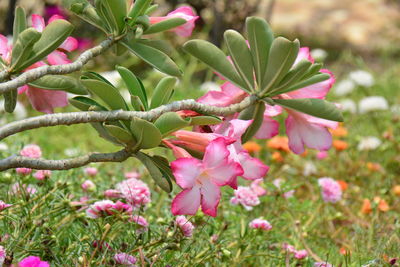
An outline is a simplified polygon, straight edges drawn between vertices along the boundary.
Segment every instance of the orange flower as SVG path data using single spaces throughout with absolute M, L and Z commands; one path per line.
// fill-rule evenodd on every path
M 259 152 L 261 150 L 261 146 L 257 143 L 253 141 L 250 141 L 243 144 L 243 147 L 246 151 L 250 153 Z
M 345 255 L 349 255 L 350 254 L 350 250 L 346 249 L 345 247 L 341 247 L 339 251 L 341 253 L 339 254 Z
M 334 140 L 333 143 L 333 147 L 338 151 L 342 151 L 348 148 L 348 146 L 349 146 L 347 142 L 340 140 Z
M 387 202 L 383 199 L 382 198 L 379 202 L 378 207 L 379 210 L 383 212 L 385 212 L 389 211 L 390 208 Z
M 339 184 L 342 190 L 343 191 L 347 190 L 348 186 L 348 183 L 343 180 L 337 180 L 337 181 Z
M 371 162 L 367 162 L 367 166 L 368 170 L 373 171 L 373 172 L 380 171 L 382 168 L 380 164 L 378 163 Z
M 400 185 L 395 185 L 392 189 L 392 191 L 396 196 L 400 196 Z
M 284 160 L 284 159 L 281 154 L 280 152 L 276 151 L 277 152 L 273 152 L 272 156 L 272 160 L 276 162 L 283 162 Z
M 336 137 L 344 137 L 348 135 L 348 132 L 346 128 L 342 126 L 339 126 L 335 129 L 330 129 L 331 134 Z
M 362 209 L 361 207 L 361 212 L 364 214 L 370 214 L 372 211 L 371 203 L 369 199 L 364 199 L 363 202 Z
M 291 150 L 289 150 L 288 141 L 288 137 L 284 136 L 276 136 L 267 141 L 267 147 L 272 149 L 281 150 L 288 152 Z

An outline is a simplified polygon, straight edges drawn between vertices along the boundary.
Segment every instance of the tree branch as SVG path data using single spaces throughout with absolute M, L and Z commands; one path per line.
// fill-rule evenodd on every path
M 0 94 L 3 94 L 40 78 L 46 75 L 51 74 L 68 74 L 79 70 L 90 60 L 95 57 L 99 55 L 113 45 L 115 40 L 110 38 L 101 42 L 99 45 L 87 50 L 83 53 L 72 63 L 60 65 L 55 65 L 51 66 L 49 65 L 43 66 L 27 71 L 23 73 L 17 77 L 11 80 L 6 82 L 0 83 Z M 0 81 L 4 79 L 9 76 L 8 70 L 4 70 L 0 72 Z
M 255 103 L 258 98 L 253 95 L 247 97 L 239 103 L 233 104 L 227 107 L 217 107 L 199 103 L 192 99 L 173 102 L 148 111 L 141 112 L 135 111 L 125 111 L 121 110 L 109 111 L 93 111 L 77 112 L 50 114 L 30 118 L 10 123 L 0 127 L 0 140 L 17 133 L 32 129 L 54 126 L 98 122 L 107 122 L 121 120 L 130 120 L 135 117 L 143 119 L 148 121 L 152 121 L 156 119 L 164 113 L 173 111 L 190 110 L 203 114 L 219 116 L 227 116 L 241 111 Z
M 22 167 L 27 168 L 43 170 L 66 170 L 83 166 L 93 162 L 123 162 L 131 156 L 131 153 L 124 149 L 117 152 L 111 153 L 92 153 L 82 156 L 70 159 L 56 160 L 37 159 L 19 156 L 15 155 L 2 160 L 0 160 L 0 171 L 4 171 L 9 169 Z

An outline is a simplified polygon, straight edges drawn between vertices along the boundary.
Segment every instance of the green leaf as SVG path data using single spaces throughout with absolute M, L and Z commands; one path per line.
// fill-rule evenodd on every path
M 266 71 L 269 57 L 270 48 L 274 39 L 273 33 L 270 27 L 267 22 L 263 19 L 256 17 L 250 17 L 246 19 L 246 29 L 251 52 L 257 81 L 259 88 L 263 81 L 264 75 Z
M 53 20 L 50 24 L 46 26 L 41 35 L 40 39 L 34 44 L 30 57 L 19 69 L 24 69 L 29 66 L 38 61 L 43 59 L 46 56 L 52 52 L 61 45 L 72 32 L 74 28 L 72 24 L 65 20 Z
M 144 33 L 145 34 L 152 34 L 162 32 L 175 28 L 184 24 L 187 22 L 185 19 L 176 17 L 177 18 L 171 18 L 154 24 L 149 27 Z
M 240 76 L 239 76 L 231 62 L 230 63 L 225 54 L 216 46 L 206 41 L 202 40 L 191 40 L 186 42 L 183 47 L 185 51 L 198 59 L 210 67 L 223 76 L 227 79 L 248 92 L 249 92 L 247 86 Z
M 161 143 L 162 136 L 160 132 L 157 127 L 153 124 L 145 120 L 137 118 L 133 118 L 130 128 L 138 143 L 139 148 L 143 149 L 147 149 L 151 148 L 156 147 Z
M 144 111 L 146 110 L 142 102 L 138 96 L 132 95 L 130 96 L 131 100 L 131 104 L 135 111 Z
M 124 32 L 125 32 L 125 18 L 127 14 L 127 11 L 126 0 L 103 0 L 102 3 L 106 9 L 111 19 L 113 24 L 113 28 L 117 30 L 118 31 L 114 34 L 120 34 Z
M 175 178 L 172 173 L 172 172 L 168 159 L 164 157 L 157 155 L 152 156 L 152 158 L 153 161 L 157 166 L 163 174 L 164 176 L 169 182 L 172 188 L 172 180 L 175 180 Z
M 14 89 L 10 91 L 3 94 L 4 98 L 4 110 L 9 113 L 12 113 L 15 109 L 17 101 L 18 92 L 17 89 Z
M 211 116 L 194 116 L 196 117 L 191 117 L 190 125 L 194 126 L 195 125 L 214 125 L 218 124 L 222 122 L 222 120 L 217 117 Z
M 242 143 L 245 143 L 251 139 L 257 132 L 261 126 L 264 118 L 265 105 L 263 102 L 259 102 L 252 106 L 251 106 L 247 113 L 239 114 L 242 115 L 238 118 L 248 120 L 249 118 L 253 120 L 252 124 L 248 127 L 246 131 L 242 136 Z
M 15 45 L 12 50 L 11 69 L 12 69 L 16 72 L 23 69 L 18 67 L 20 66 L 18 65 L 23 65 L 25 60 L 28 59 L 35 43 L 40 39 L 41 35 L 36 29 L 32 28 L 27 28 L 29 29 L 26 29 L 18 35 L 18 39 L 16 41 Z
M 150 109 L 153 109 L 165 104 L 169 102 L 173 89 L 177 81 L 177 79 L 173 77 L 163 77 L 157 85 L 152 96 L 150 107 Z
M 160 131 L 162 135 L 162 137 L 165 137 L 174 132 L 178 130 L 186 127 L 190 125 L 190 121 L 188 120 L 183 119 L 181 116 L 174 112 L 169 112 L 162 114 L 154 123 L 154 124 Z
M 158 186 L 166 192 L 169 193 L 172 191 L 172 182 L 165 178 L 163 174 L 159 168 L 155 163 L 152 158 L 144 153 L 140 152 L 139 151 L 136 155 L 136 156 L 146 167 L 149 172 L 150 175 Z
M 306 74 L 303 78 L 310 78 L 310 77 L 315 75 L 319 73 L 320 69 L 322 68 L 322 64 L 320 63 L 316 63 L 312 65 L 309 69 Z
M 82 1 L 76 0 L 76 3 L 71 4 L 68 8 L 70 10 L 78 16 L 85 21 L 98 28 L 104 32 L 107 33 L 106 28 L 104 21 L 99 15 L 96 10 L 91 4 L 86 1 Z
M 121 66 L 117 66 L 116 69 L 120 75 L 131 95 L 139 97 L 146 110 L 148 109 L 148 104 L 146 92 L 135 75 L 129 70 L 126 68 Z
M 302 99 L 274 99 L 275 103 L 283 107 L 295 110 L 309 115 L 328 120 L 341 122 L 343 121 L 343 117 L 340 111 L 336 108 L 335 104 L 334 104 L 322 99 L 311 99 L 306 98 Z
M 14 20 L 13 29 L 13 47 L 14 49 L 19 35 L 19 34 L 27 28 L 26 14 L 24 9 L 22 7 L 18 6 L 17 6 L 15 10 Z
M 136 145 L 136 141 L 132 134 L 126 130 L 120 127 L 113 125 L 106 125 L 108 124 L 104 125 L 104 126 L 107 131 L 123 145 L 125 145 L 129 147 L 132 147 Z
M 155 68 L 164 73 L 169 75 L 178 77 L 181 76 L 181 72 L 175 63 L 164 53 L 152 47 L 138 42 L 130 43 L 123 41 L 122 44 L 126 46 L 130 51 L 143 60 Z
M 330 78 L 330 75 L 325 73 L 322 73 L 315 75 L 305 80 L 300 81 L 300 82 L 293 85 L 287 88 L 283 88 L 282 90 L 277 91 L 273 93 L 273 97 L 275 95 L 286 93 L 289 92 L 314 84 L 327 80 Z
M 84 111 L 88 111 L 92 106 L 96 106 L 98 110 L 108 111 L 107 110 L 107 109 L 96 101 L 87 97 L 81 96 L 77 96 L 70 99 L 69 98 L 69 103 L 80 110 Z
M 87 79 L 81 79 L 81 83 L 92 93 L 100 98 L 103 102 L 107 104 L 108 108 L 109 106 L 111 110 L 117 110 L 121 109 L 124 110 L 128 110 L 128 107 L 125 102 L 123 98 L 120 94 L 118 90 L 114 87 L 104 82 L 98 81 L 99 80 Z
M 47 75 L 34 81 L 29 83 L 29 85 L 31 85 L 35 87 L 47 90 L 58 90 L 68 92 L 73 94 L 82 95 L 86 95 L 87 93 L 86 89 L 85 88 L 80 81 L 72 77 L 60 75 Z
M 158 4 L 154 4 L 152 5 L 148 8 L 147 9 L 145 12 L 146 15 L 149 15 L 153 13 L 159 6 Z
M 153 0 L 136 0 L 132 8 L 129 13 L 128 17 L 132 18 L 131 19 L 130 25 L 133 26 L 135 22 L 137 17 L 142 15 L 145 14 L 150 5 L 152 1 Z
M 152 47 L 158 50 L 159 50 L 167 55 L 171 55 L 172 54 L 174 50 L 171 45 L 170 45 L 166 42 L 162 40 L 156 40 L 144 39 L 140 39 L 136 41 L 138 42 L 148 46 Z
M 237 72 L 242 78 L 246 82 L 248 90 L 253 91 L 254 85 L 254 74 L 252 56 L 245 39 L 241 34 L 233 30 L 227 30 L 224 34 L 225 41 L 229 51 L 229 53 L 233 62 Z
M 263 94 L 267 93 L 272 87 L 280 82 L 290 69 L 295 61 L 297 57 L 299 49 L 299 43 L 297 39 L 293 42 L 286 39 L 282 37 L 277 37 L 273 42 L 270 51 L 266 72 L 262 83 L 261 87 Z
M 95 72 L 91 71 L 87 71 L 82 74 L 81 79 L 91 79 L 95 80 L 102 81 L 112 86 L 114 85 L 101 75 Z

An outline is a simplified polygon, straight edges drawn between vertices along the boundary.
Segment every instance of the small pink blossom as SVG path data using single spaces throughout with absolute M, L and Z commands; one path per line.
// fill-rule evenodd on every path
M 8 204 L 0 200 L 0 211 L 1 211 L 7 208 L 12 206 L 12 204 Z
M 30 256 L 25 258 L 20 262 L 19 262 L 18 266 L 21 267 L 50 267 L 50 265 L 48 262 L 44 261 L 41 260 L 40 257 L 34 256 Z
M 93 177 L 97 175 L 98 171 L 97 168 L 93 167 L 88 167 L 84 169 L 84 173 L 89 176 Z
M 282 178 L 278 178 L 274 180 L 273 179 L 273 183 L 278 189 L 282 189 L 282 183 L 284 183 L 284 180 Z M 295 190 L 288 190 L 290 191 L 283 192 L 283 196 L 285 199 L 293 197 L 293 196 L 295 192 Z
M 147 231 L 149 224 L 145 218 L 139 215 L 133 215 L 130 219 L 130 221 L 136 223 L 138 226 L 139 228 L 135 231 L 140 234 Z
M 39 146 L 34 144 L 32 144 L 24 146 L 22 150 L 20 151 L 20 155 L 26 157 L 32 158 L 36 158 L 36 159 L 41 157 L 42 156 L 42 152 L 40 147 Z
M 96 190 L 96 186 L 91 180 L 88 180 L 84 181 L 81 185 L 81 189 L 82 187 L 83 191 L 88 192 L 92 192 Z
M 125 253 L 117 253 L 119 254 L 115 254 L 114 259 L 117 264 L 129 267 L 134 267 L 137 260 L 135 257 Z
M 260 185 L 263 181 L 263 179 L 257 179 L 255 180 L 251 183 L 250 187 L 259 197 L 262 196 L 266 195 L 267 192 L 265 188 L 264 188 Z
M 333 265 L 327 262 L 316 262 L 315 264 L 314 262 L 314 267 L 333 267 Z
M 134 178 L 136 179 L 140 179 L 141 175 L 139 172 L 135 171 L 130 171 L 132 172 L 128 172 L 124 173 L 125 178 L 128 179 Z
M 4 262 L 6 258 L 6 251 L 4 247 L 2 246 L 0 246 L 0 266 L 3 266 Z
M 328 152 L 326 151 L 319 151 L 316 156 L 317 158 L 317 159 L 321 160 L 326 158 L 327 156 L 328 158 Z
M 32 171 L 32 169 L 28 168 L 16 168 L 16 172 L 21 175 L 25 175 L 23 176 L 29 175 Z
M 294 246 L 290 245 L 287 243 L 283 243 L 282 248 L 289 253 L 295 253 L 295 251 L 296 251 Z
M 140 180 L 133 178 L 129 179 L 128 179 L 121 182 L 116 185 L 116 189 L 120 192 L 123 198 L 135 208 L 138 208 L 147 204 L 151 202 L 151 195 L 150 190 L 146 183 Z
M 15 183 L 12 187 L 11 189 L 11 193 L 16 194 L 26 194 L 31 196 L 35 194 L 37 191 L 37 189 L 31 185 L 22 185 L 22 188 L 19 183 Z
M 307 250 L 303 250 L 305 249 L 301 250 L 296 250 L 294 253 L 294 257 L 297 259 L 303 259 L 307 257 L 308 255 L 308 254 Z
M 51 171 L 49 170 L 40 170 L 36 171 L 33 175 L 33 177 L 37 179 L 38 180 L 44 180 L 46 178 L 50 178 L 51 175 Z
M 240 186 L 239 185 L 238 189 L 234 190 L 234 197 L 231 198 L 230 202 L 235 205 L 240 204 L 244 206 L 247 210 L 251 210 L 253 206 L 256 206 L 260 204 L 260 201 L 256 192 L 253 191 L 250 187 Z
M 103 201 L 98 201 L 91 205 L 86 211 L 86 213 L 87 217 L 95 219 L 104 216 L 109 216 L 114 214 L 117 212 L 131 213 L 132 209 L 131 210 L 131 206 L 121 202 L 114 203 L 113 201 L 107 200 L 101 200 Z
M 249 227 L 255 229 L 261 229 L 267 231 L 271 230 L 272 229 L 272 225 L 266 220 L 260 218 L 252 220 L 249 224 Z
M 321 188 L 322 197 L 325 202 L 329 202 L 333 203 L 337 202 L 341 199 L 342 195 L 342 191 L 341 187 L 339 183 L 333 179 L 328 177 L 326 177 L 318 179 L 318 183 Z
M 180 229 L 182 231 L 183 235 L 187 237 L 191 237 L 193 233 L 194 228 L 195 228 L 193 224 L 188 220 L 187 220 L 185 216 L 179 215 L 181 216 L 177 216 L 175 221 L 177 225 Z
M 108 198 L 120 198 L 121 196 L 121 195 L 120 191 L 113 189 L 109 189 L 104 192 L 104 196 Z

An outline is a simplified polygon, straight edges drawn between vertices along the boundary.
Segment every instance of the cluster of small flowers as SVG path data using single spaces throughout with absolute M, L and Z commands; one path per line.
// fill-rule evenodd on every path
M 103 201 L 98 201 L 91 205 L 89 207 L 86 211 L 86 215 L 90 218 L 96 219 L 97 218 L 104 216 L 108 216 L 113 215 L 118 212 L 121 213 L 125 213 L 130 214 L 132 211 L 132 207 L 129 205 L 119 201 L 118 200 L 115 204 L 113 201 L 109 200 L 101 200 Z
M 342 199 L 342 191 L 341 187 L 339 183 L 333 179 L 329 177 L 323 177 L 318 180 L 318 183 L 321 188 L 321 193 L 324 201 L 326 202 L 335 203 Z
M 193 235 L 193 231 L 195 228 L 193 224 L 188 220 L 187 221 L 186 217 L 179 215 L 181 216 L 177 216 L 175 222 L 176 224 L 182 232 L 184 236 L 189 237 L 190 237 Z
M 268 231 L 272 229 L 272 225 L 266 220 L 259 218 L 253 220 L 249 223 L 249 227 L 255 229 L 261 229 L 265 231 Z
M 282 246 L 283 249 L 288 253 L 293 254 L 293 256 L 297 259 L 303 259 L 307 257 L 308 255 L 308 254 L 307 250 L 296 250 L 295 247 L 286 243 L 285 242 Z

